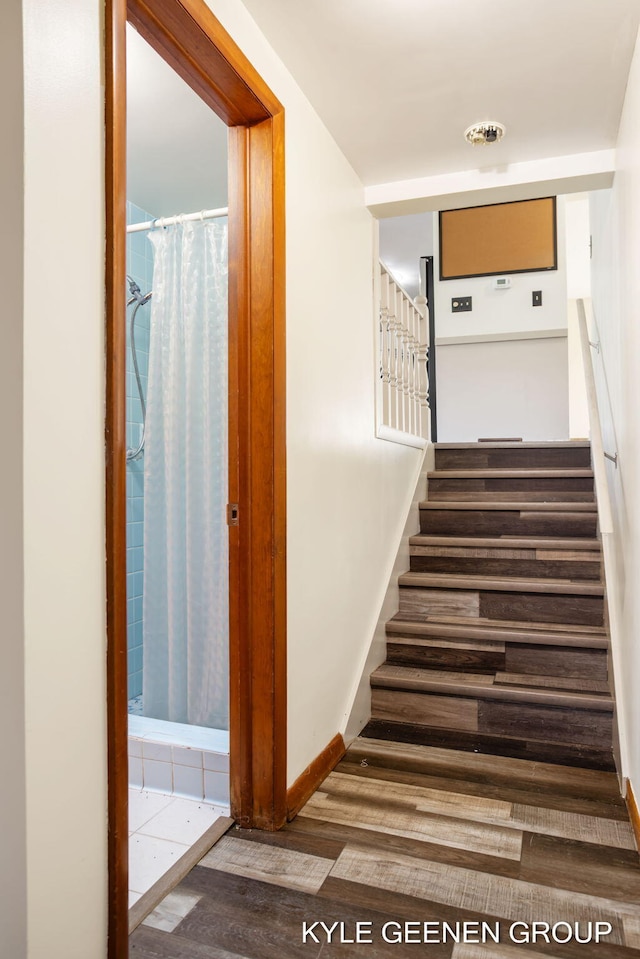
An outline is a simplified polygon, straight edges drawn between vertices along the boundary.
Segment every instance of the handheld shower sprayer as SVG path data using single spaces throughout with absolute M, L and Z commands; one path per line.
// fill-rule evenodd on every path
M 135 341 L 135 319 L 139 308 L 149 302 L 152 296 L 152 290 L 143 295 L 140 288 L 132 276 L 126 275 L 130 295 L 127 301 L 127 308 L 134 303 L 136 304 L 131 314 L 130 325 L 130 342 L 133 363 L 142 413 L 142 429 L 140 441 L 136 448 L 128 448 L 126 454 L 127 461 L 136 460 L 144 449 L 146 418 L 146 405 L 142 388 Z

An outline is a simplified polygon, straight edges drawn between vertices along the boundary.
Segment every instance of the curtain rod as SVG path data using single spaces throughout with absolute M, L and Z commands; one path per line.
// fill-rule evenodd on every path
M 195 213 L 168 217 L 163 217 L 144 222 L 127 225 L 126 233 L 141 232 L 155 228 L 159 228 L 175 224 L 179 222 L 211 219 L 224 217 L 228 215 L 228 208 L 221 208 L 217 209 L 207 210 Z

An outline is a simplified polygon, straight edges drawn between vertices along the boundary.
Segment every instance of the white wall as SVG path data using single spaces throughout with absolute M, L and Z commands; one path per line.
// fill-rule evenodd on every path
M 433 444 L 429 443 L 418 463 L 419 474 L 409 501 L 406 505 L 406 519 L 399 537 L 398 549 L 387 577 L 386 589 L 378 615 L 374 634 L 353 693 L 353 702 L 344 735 L 347 744 L 351 743 L 360 733 L 371 717 L 371 688 L 370 681 L 371 673 L 386 660 L 387 652 L 386 624 L 392 616 L 398 612 L 400 601 L 398 577 L 410 569 L 410 538 L 420 532 L 420 503 L 427 498 L 427 474 L 435 468 L 435 452 Z
M 589 432 L 589 419 L 582 353 L 579 332 L 576 302 L 579 299 L 589 300 L 591 295 L 590 225 L 589 202 L 589 194 L 576 194 L 565 197 L 565 214 L 568 317 L 568 357 L 570 437 L 574 439 L 588 438 Z
M 564 197 L 565 240 L 566 250 L 567 294 L 568 299 L 590 298 L 591 292 L 590 227 L 589 194 L 581 193 Z
M 22 391 L 23 363 L 23 241 L 22 168 L 24 129 L 23 103 L 22 18 L 21 0 L 7 0 L 2 8 L 2 27 L 0 31 L 0 114 L 3 119 L 3 146 L 0 155 L 0 205 L 3 221 L 0 237 L 0 263 L 2 267 L 2 348 L 0 352 L 0 432 L 3 452 L 0 479 L 0 608 L 2 612 L 2 639 L 0 643 L 0 726 L 3 730 L 3 786 L 0 804 L 0 834 L 2 841 L 0 860 L 0 940 L 2 952 L 13 959 L 23 959 L 26 955 L 26 855 L 23 569 L 23 464 L 23 414 Z
M 567 384 L 567 339 L 558 337 L 506 340 L 439 346 L 437 350 L 437 409 L 439 442 L 474 442 L 481 438 L 518 437 L 527 441 L 567 439 L 569 430 Z
M 558 247 L 558 270 L 508 275 L 510 289 L 494 290 L 492 276 L 454 280 L 439 280 L 438 217 L 434 218 L 435 244 L 434 270 L 435 277 L 438 437 L 439 442 L 474 441 L 481 437 L 521 437 L 526 440 L 568 439 L 567 303 L 564 198 L 559 196 L 557 205 Z M 472 296 L 472 311 L 452 313 L 452 299 Z M 532 307 L 532 291 L 542 290 L 542 306 Z
M 26 51 L 25 396 L 25 566 L 28 889 L 29 959 L 97 959 L 106 953 L 106 775 L 104 580 L 103 110 L 101 1 L 97 0 L 23 0 Z M 372 274 L 372 220 L 364 205 L 362 186 L 309 105 L 238 0 L 211 0 L 211 7 L 286 107 L 287 215 L 289 566 L 289 783 L 345 724 L 386 586 L 389 553 L 398 525 L 398 512 L 415 478 L 420 451 L 375 439 Z M 20 881 L 19 850 L 5 864 Z M 21 185 L 15 170 L 8 185 L 19 196 Z M 18 815 L 15 842 L 21 842 Z
M 608 597 L 618 628 L 614 641 L 617 645 L 616 693 L 622 737 L 623 772 L 631 781 L 636 798 L 640 797 L 640 700 L 637 692 L 640 681 L 640 597 L 637 586 L 640 579 L 640 400 L 638 371 L 640 367 L 640 328 L 637 305 L 640 299 L 640 125 L 640 49 L 637 43 L 630 73 L 619 133 L 614 188 L 591 195 L 591 230 L 593 238 L 592 285 L 594 312 L 602 348 L 595 365 L 604 448 L 611 453 L 617 450 L 619 459 L 617 471 L 610 462 L 606 462 L 614 515 L 614 556 L 617 576 Z
M 25 109 L 24 498 L 28 913 L 29 959 L 87 959 L 103 955 L 106 929 L 106 789 L 104 499 L 104 259 L 103 88 L 101 84 L 101 4 L 92 0 L 23 0 L 25 40 Z

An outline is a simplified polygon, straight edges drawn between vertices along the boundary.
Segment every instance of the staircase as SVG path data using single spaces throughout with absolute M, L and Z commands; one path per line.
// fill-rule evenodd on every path
M 605 599 L 589 443 L 510 443 L 436 444 L 434 472 L 429 474 L 428 500 L 420 505 L 421 533 L 411 538 L 411 569 L 400 577 L 400 610 L 387 624 L 387 661 L 372 674 L 372 718 L 362 735 L 367 737 L 601 769 L 612 770 L 613 704 L 608 685 L 608 641 L 605 626 Z

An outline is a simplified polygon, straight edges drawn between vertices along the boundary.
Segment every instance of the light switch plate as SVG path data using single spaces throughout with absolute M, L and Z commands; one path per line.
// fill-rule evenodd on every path
M 472 296 L 462 297 L 452 298 L 451 307 L 453 313 L 472 311 Z

